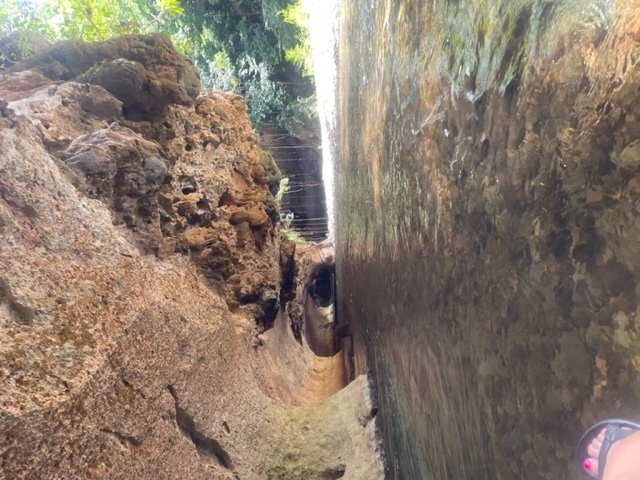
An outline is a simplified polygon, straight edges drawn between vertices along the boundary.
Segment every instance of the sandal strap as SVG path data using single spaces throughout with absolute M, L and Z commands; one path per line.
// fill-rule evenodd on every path
M 610 449 L 613 444 L 628 437 L 637 431 L 627 428 L 622 425 L 616 424 L 610 424 L 605 429 L 605 436 L 600 451 L 598 462 L 599 478 L 604 478 L 604 472 L 606 463 L 606 459 Z

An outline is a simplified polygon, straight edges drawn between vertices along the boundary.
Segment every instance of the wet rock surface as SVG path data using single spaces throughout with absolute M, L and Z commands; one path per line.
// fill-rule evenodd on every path
M 379 461 L 374 454 L 374 421 L 364 377 L 331 398 L 326 398 L 344 386 L 343 375 L 317 374 L 316 358 L 293 338 L 288 319 L 283 316 L 285 328 L 277 336 L 275 327 L 283 294 L 291 300 L 297 280 L 292 248 L 279 237 L 277 209 L 266 172 L 240 96 L 206 91 L 196 98 L 189 81 L 176 80 L 181 63 L 163 37 L 126 37 L 94 46 L 68 42 L 29 62 L 33 69 L 10 72 L 0 78 L 0 135 L 0 467 L 1 478 L 136 478 L 303 479 L 380 477 Z M 145 66 L 144 75 L 176 90 L 167 96 L 162 112 L 146 108 L 147 97 L 137 100 L 142 116 L 125 107 L 129 100 L 100 76 L 99 85 L 74 81 L 93 68 L 87 58 L 102 64 L 105 50 L 140 56 L 132 59 Z M 276 377 L 266 365 L 282 365 L 284 353 L 275 346 L 291 347 L 284 356 L 302 403 L 269 390 Z M 308 377 L 338 386 L 304 390 Z M 62 54 L 72 47 L 82 55 L 69 60 Z
M 612 2 L 600 12 L 594 2 L 514 3 L 460 2 L 454 7 L 431 8 L 431 2 L 407 2 L 382 8 L 352 5 L 343 30 L 349 45 L 342 53 L 341 161 L 337 171 L 339 203 L 337 261 L 341 300 L 338 310 L 352 320 L 357 373 L 372 367 L 377 380 L 391 478 L 511 479 L 582 478 L 573 458 L 575 444 L 586 427 L 607 417 L 638 417 L 640 398 L 638 306 L 638 140 L 638 2 Z

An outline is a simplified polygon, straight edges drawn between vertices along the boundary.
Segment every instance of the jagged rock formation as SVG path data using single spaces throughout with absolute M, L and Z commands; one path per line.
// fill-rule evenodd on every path
M 18 64 L 0 82 L 0 192 L 0 460 L 0 478 L 154 478 L 287 479 L 360 478 L 380 476 L 378 461 L 373 455 L 373 415 L 365 381 L 361 378 L 333 397 L 317 404 L 336 389 L 301 394 L 313 379 L 314 356 L 294 339 L 286 315 L 286 303 L 293 299 L 296 281 L 292 245 L 280 239 L 273 191 L 274 168 L 259 152 L 242 97 L 208 90 L 199 94 L 196 72 L 163 36 L 130 36 L 97 44 L 66 42 Z M 268 367 L 286 361 L 292 377 L 278 380 Z M 278 381 L 284 390 L 298 389 L 297 403 L 269 388 Z M 127 90 L 112 77 L 134 79 Z M 286 329 L 271 328 L 256 344 L 256 334 L 275 324 Z
M 104 41 L 89 44 L 80 40 L 69 40 L 61 42 L 13 66 L 11 71 L 21 71 L 28 70 L 40 73 L 52 80 L 73 80 L 102 86 L 114 96 L 123 102 L 123 113 L 130 118 L 147 119 L 163 113 L 170 104 L 190 105 L 198 94 L 200 86 L 199 75 L 192 61 L 178 53 L 173 47 L 168 37 L 164 35 L 125 35 Z

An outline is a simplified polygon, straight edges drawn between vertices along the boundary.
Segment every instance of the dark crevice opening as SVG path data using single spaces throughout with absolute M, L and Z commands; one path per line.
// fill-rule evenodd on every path
M 334 300 L 335 296 L 335 268 L 333 264 L 320 264 L 309 274 L 306 287 L 307 295 L 304 301 L 304 325 L 303 329 L 305 339 L 314 354 L 323 357 L 332 356 L 339 351 L 339 342 L 336 337 L 335 310 Z
M 334 277 L 334 270 L 332 266 L 322 265 L 314 274 L 309 286 L 309 293 L 317 307 L 328 307 L 333 303 L 334 289 L 333 285 Z
M 212 461 L 220 465 L 229 470 L 233 470 L 233 464 L 229 455 L 215 439 L 207 436 L 197 430 L 195 423 L 192 417 L 180 406 L 178 397 L 175 388 L 170 384 L 167 389 L 173 398 L 175 405 L 176 422 L 181 433 L 193 443 L 199 456 L 206 460 Z

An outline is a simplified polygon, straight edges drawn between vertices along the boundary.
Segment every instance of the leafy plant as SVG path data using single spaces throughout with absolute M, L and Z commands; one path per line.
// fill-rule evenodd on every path
M 285 177 L 280 180 L 280 183 L 278 191 L 275 197 L 275 198 L 279 208 L 280 207 L 283 197 L 290 189 L 289 182 L 289 177 Z
M 279 189 L 275 197 L 278 206 L 281 231 L 288 239 L 298 243 L 305 243 L 305 241 L 301 234 L 297 230 L 292 227 L 292 223 L 295 217 L 294 212 L 286 210 L 282 210 L 281 207 L 283 196 L 290 190 L 289 179 L 286 177 L 281 179 Z
M 309 37 L 310 37 L 309 26 L 309 14 L 304 8 L 302 0 L 297 0 L 279 12 L 285 22 L 296 26 L 298 30 L 297 39 L 297 44 L 285 50 L 285 58 L 291 62 L 299 68 L 302 74 L 309 77 L 313 75 L 313 69 L 312 60 Z
M 56 41 L 72 38 L 94 41 L 125 33 L 143 33 L 162 30 L 184 11 L 179 0 L 119 0 L 115 2 L 103 0 L 4 0 L 0 9 L 0 27 L 4 36 L 15 30 L 23 29 L 38 33 L 51 41 Z
M 269 124 L 299 136 L 319 135 L 319 121 L 315 112 L 310 107 L 315 101 L 313 84 L 310 75 L 310 59 L 302 0 L 11 0 L 3 0 L 0 4 L 0 36 L 19 29 L 36 32 L 52 42 L 70 38 L 92 41 L 126 33 L 164 32 L 171 36 L 174 44 L 183 53 L 191 57 L 201 72 L 204 87 L 233 91 L 247 97 L 250 117 L 254 125 Z
M 310 45 L 306 44 L 299 44 L 285 51 L 285 58 L 301 69 L 305 76 L 309 76 L 313 75 L 313 66 L 311 60 L 311 56 Z

